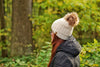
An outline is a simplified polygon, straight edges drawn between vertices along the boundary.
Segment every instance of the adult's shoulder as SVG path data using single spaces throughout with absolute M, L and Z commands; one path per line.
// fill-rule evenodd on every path
M 54 61 L 54 65 L 52 66 L 57 67 L 72 67 L 73 65 L 71 60 L 68 55 L 65 55 L 67 54 L 63 52 L 59 52 L 57 53 L 56 53 Z

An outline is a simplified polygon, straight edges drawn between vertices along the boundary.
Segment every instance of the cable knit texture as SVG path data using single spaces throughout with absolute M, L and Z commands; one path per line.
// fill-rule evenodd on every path
M 69 35 L 70 36 L 71 36 L 73 31 L 73 27 L 69 25 L 67 21 L 63 18 L 61 18 L 53 22 L 52 26 L 51 27 L 51 28 L 54 33 L 58 32 L 57 33 L 56 35 L 60 38 L 64 40 L 67 40 Z
M 68 13 L 63 17 L 54 21 L 51 27 L 51 28 L 54 33 L 58 33 L 56 35 L 60 38 L 64 40 L 67 40 L 70 35 L 71 37 L 73 30 L 73 28 L 79 24 L 79 18 L 77 13 L 75 12 L 70 12 L 72 13 Z

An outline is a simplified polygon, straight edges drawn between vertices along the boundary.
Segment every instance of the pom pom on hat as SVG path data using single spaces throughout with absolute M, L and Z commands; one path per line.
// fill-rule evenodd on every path
M 75 12 L 71 12 L 73 13 L 69 13 L 64 16 L 64 19 L 69 22 L 69 25 L 73 26 L 77 26 L 79 22 L 78 14 Z

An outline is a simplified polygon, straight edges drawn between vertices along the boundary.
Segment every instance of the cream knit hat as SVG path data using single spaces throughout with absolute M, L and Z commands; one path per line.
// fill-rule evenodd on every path
M 54 33 L 58 32 L 57 33 L 56 35 L 60 38 L 64 40 L 67 40 L 70 35 L 71 37 L 74 27 L 75 26 L 79 23 L 79 19 L 77 13 L 73 12 L 71 13 L 66 14 L 63 18 L 58 19 L 55 21 L 53 23 L 51 27 L 51 28 Z M 68 23 L 70 22 L 66 20 L 70 17 L 69 16 L 73 15 L 76 19 L 75 23 L 74 21 L 74 26 L 73 26 Z

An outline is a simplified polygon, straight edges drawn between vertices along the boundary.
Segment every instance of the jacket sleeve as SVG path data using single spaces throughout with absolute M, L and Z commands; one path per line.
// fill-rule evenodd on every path
M 70 59 L 67 59 L 69 58 L 64 55 L 58 55 L 60 56 L 56 56 L 55 59 L 53 63 L 53 67 L 73 67 L 73 66 Z

